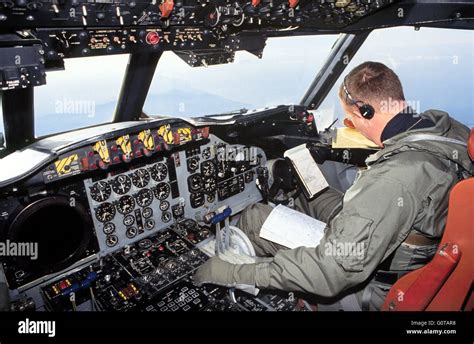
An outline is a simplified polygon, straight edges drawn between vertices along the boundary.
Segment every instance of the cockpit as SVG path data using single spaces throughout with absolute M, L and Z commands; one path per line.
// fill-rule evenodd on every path
M 433 107 L 446 111 L 469 128 L 473 128 L 473 6 L 467 1 L 448 2 L 426 1 L 364 0 L 289 1 L 285 0 L 212 1 L 65 1 L 14 0 L 0 2 L 0 82 L 2 113 L 0 160 L 0 218 L 2 309 L 17 311 L 161 311 L 312 311 L 313 295 L 275 290 L 262 290 L 256 295 L 211 284 L 198 286 L 193 283 L 193 273 L 218 251 L 219 240 L 227 241 L 228 259 L 238 259 L 238 255 L 255 256 L 254 248 L 237 224 L 244 210 L 257 203 L 291 206 L 298 197 L 310 197 L 307 182 L 287 153 L 300 146 L 308 150 L 330 187 L 344 193 L 354 183 L 367 158 L 381 149 L 361 137 L 348 135 L 343 123 L 345 115 L 338 101 L 339 88 L 349 70 L 365 60 L 384 61 L 402 77 L 410 107 L 420 113 Z M 455 307 L 466 310 L 474 304 L 470 285 Z M 462 269 L 472 279 L 472 263 Z

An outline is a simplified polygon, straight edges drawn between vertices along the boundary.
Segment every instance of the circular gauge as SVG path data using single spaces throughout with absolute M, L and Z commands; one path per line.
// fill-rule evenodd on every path
M 126 193 L 130 190 L 132 185 L 131 181 L 129 177 L 124 175 L 118 175 L 112 182 L 112 187 L 113 191 L 117 194 L 122 195 Z
M 162 222 L 166 223 L 170 221 L 172 216 L 170 212 L 165 212 L 163 213 L 161 218 Z
M 109 184 L 104 181 L 100 181 L 96 183 L 90 188 L 90 194 L 91 198 L 97 202 L 103 202 L 107 200 L 110 197 L 111 193 L 111 188 Z
M 139 248 L 142 249 L 147 249 L 151 247 L 152 245 L 152 241 L 149 239 L 144 239 L 138 242 L 138 244 Z
M 168 170 L 165 164 L 163 163 L 157 163 L 151 170 L 151 177 L 156 181 L 163 181 L 166 177 L 168 173 Z
M 136 196 L 137 204 L 142 207 L 146 207 L 150 205 L 153 201 L 153 192 L 149 189 L 142 189 Z
M 202 153 L 202 158 L 205 160 L 207 160 L 211 158 L 211 156 L 212 156 L 210 147 L 209 147 L 205 149 L 204 149 Z
M 201 173 L 204 175 L 202 176 L 209 177 L 214 176 L 216 169 L 214 163 L 211 161 L 206 161 L 202 163 L 201 168 Z
M 132 238 L 136 236 L 137 234 L 137 229 L 134 227 L 129 227 L 128 229 L 127 227 L 126 234 L 125 232 L 127 238 Z
M 145 223 L 145 228 L 148 230 L 150 230 L 154 228 L 155 226 L 155 221 L 152 219 L 148 219 Z
M 203 189 L 205 193 L 209 193 L 210 194 L 215 193 L 215 192 L 217 189 L 217 184 L 215 179 L 213 178 L 204 178 L 203 183 Z
M 167 201 L 162 201 L 159 206 L 160 210 L 163 211 L 163 212 L 168 210 L 170 206 L 170 203 Z
M 135 205 L 135 201 L 133 197 L 128 195 L 122 197 L 118 200 L 117 207 L 118 212 L 122 214 L 127 214 L 134 210 Z
M 150 181 L 150 175 L 148 171 L 144 169 L 139 169 L 132 174 L 132 182 L 135 187 L 139 188 L 143 188 L 147 186 Z
M 207 202 L 209 203 L 213 203 L 215 200 L 215 195 L 208 195 L 207 198 Z
M 165 183 L 166 182 L 162 182 L 158 184 L 157 185 L 154 191 L 155 197 L 160 200 L 165 200 L 170 194 L 171 189 L 169 184 Z
M 133 225 L 135 221 L 135 219 L 133 215 L 128 215 L 124 218 L 123 223 L 124 225 L 128 227 L 129 226 Z
M 188 158 L 187 163 L 188 171 L 191 172 L 195 172 L 199 167 L 199 157 L 193 157 L 189 159 Z
M 115 235 L 108 235 L 106 238 L 106 244 L 108 247 L 112 247 L 116 245 L 117 245 L 118 241 L 118 237 Z
M 153 214 L 153 210 L 151 208 L 147 207 L 145 209 L 144 207 L 142 214 L 145 219 L 150 218 Z
M 203 182 L 200 174 L 194 174 L 188 178 L 188 182 L 189 190 L 192 191 L 200 191 L 202 187 Z
M 103 230 L 104 234 L 108 235 L 114 232 L 115 230 L 115 226 L 114 224 L 109 222 L 104 225 Z
M 101 222 L 110 222 L 115 216 L 116 212 L 114 207 L 111 203 L 105 202 L 107 203 L 103 203 L 96 208 L 95 215 L 97 219 Z

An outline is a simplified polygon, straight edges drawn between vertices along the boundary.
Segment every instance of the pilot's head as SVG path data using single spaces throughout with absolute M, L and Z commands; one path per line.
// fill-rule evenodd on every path
M 361 64 L 353 69 L 345 78 L 340 87 L 339 94 L 341 105 L 347 117 L 356 129 L 373 142 L 382 148 L 381 135 L 383 130 L 387 124 L 392 118 L 406 107 L 405 99 L 402 86 L 398 77 L 392 70 L 382 63 L 368 61 Z

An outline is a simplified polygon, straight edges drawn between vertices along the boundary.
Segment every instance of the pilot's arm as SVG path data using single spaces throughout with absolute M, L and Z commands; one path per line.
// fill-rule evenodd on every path
M 316 248 L 301 247 L 289 250 L 280 250 L 271 258 L 266 258 L 253 264 L 233 265 L 216 258 L 211 259 L 199 269 L 194 278 L 196 283 L 211 283 L 228 286 L 250 285 L 262 288 L 271 288 L 289 291 L 302 291 L 325 297 L 333 297 L 348 288 L 364 282 L 376 269 L 383 259 L 389 256 L 407 236 L 416 217 L 418 208 L 416 197 L 399 182 L 365 170 L 344 197 L 343 209 L 331 222 L 324 237 Z M 352 251 L 346 247 L 353 247 Z

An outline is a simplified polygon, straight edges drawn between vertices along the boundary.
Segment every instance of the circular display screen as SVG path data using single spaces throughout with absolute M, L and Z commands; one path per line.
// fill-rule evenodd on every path
M 69 200 L 65 197 L 50 197 L 35 202 L 27 206 L 19 213 L 11 224 L 8 237 L 10 241 L 30 248 L 30 256 L 18 256 L 13 259 L 26 271 L 36 272 L 40 271 L 47 272 L 59 271 L 75 262 L 87 247 L 91 236 L 91 225 L 86 211 L 83 206 L 76 202 L 74 208 L 69 204 Z

